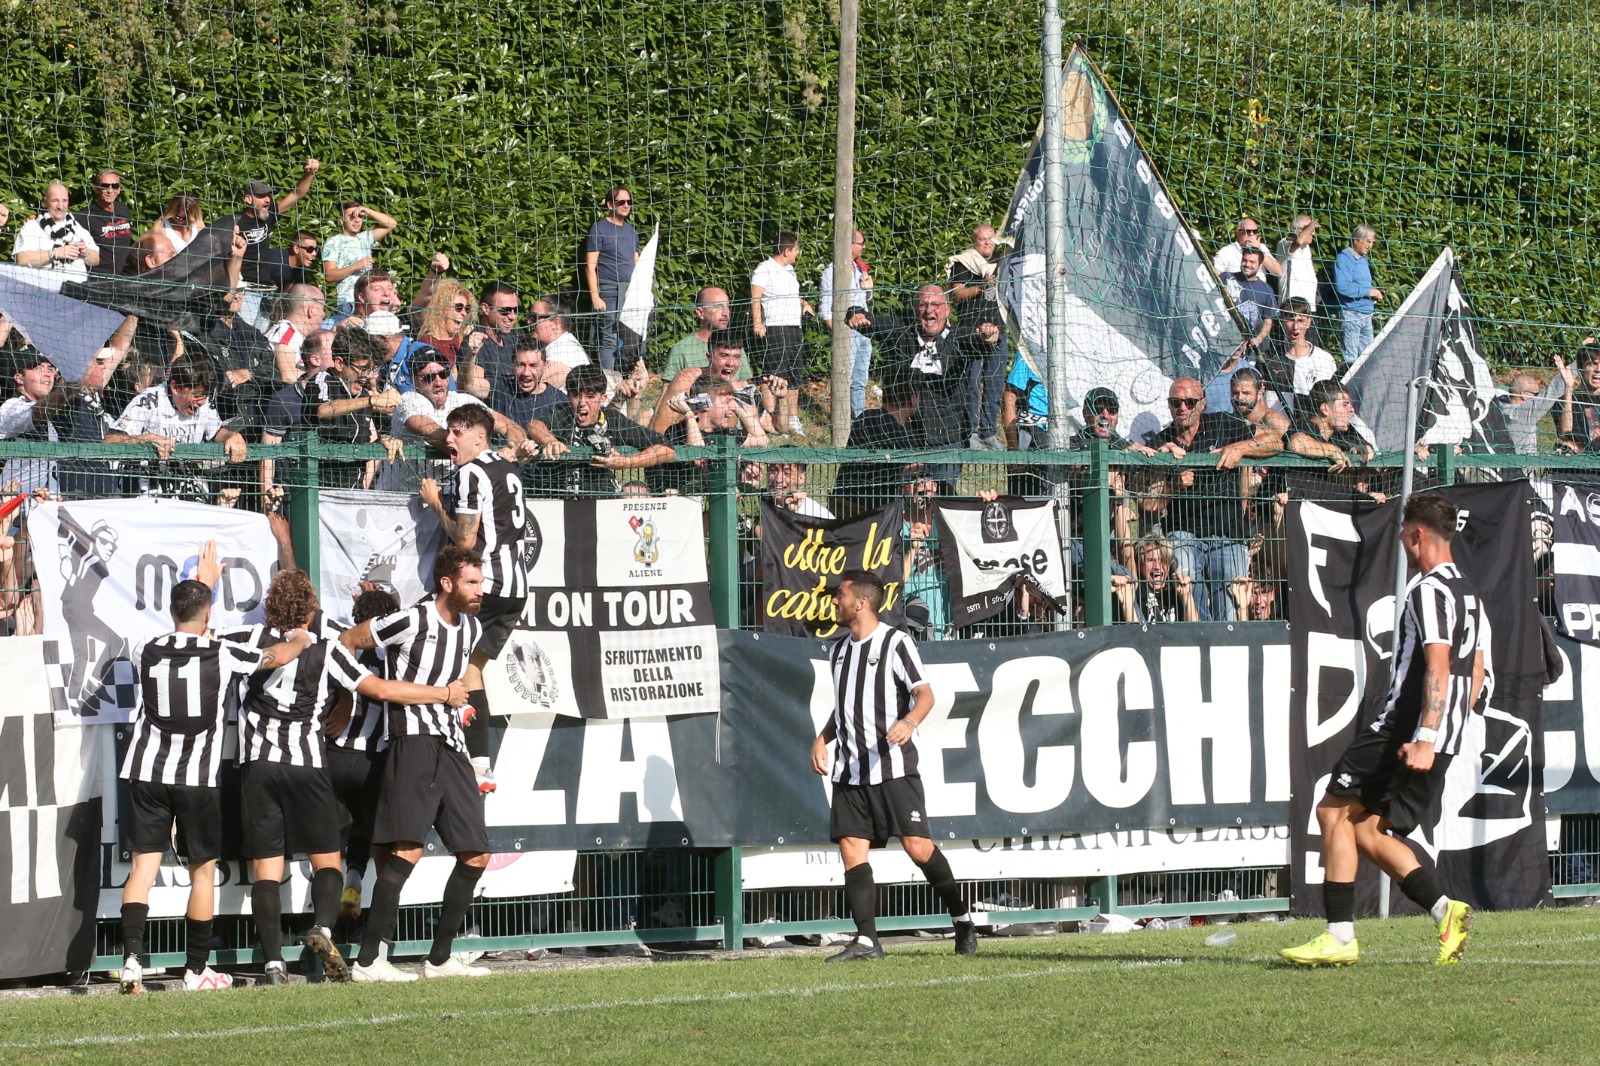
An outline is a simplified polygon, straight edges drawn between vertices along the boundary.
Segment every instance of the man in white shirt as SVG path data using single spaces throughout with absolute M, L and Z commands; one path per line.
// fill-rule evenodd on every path
M 210 361 L 203 355 L 185 355 L 174 362 L 165 382 L 150 387 L 133 398 L 105 436 L 105 443 L 150 444 L 155 448 L 160 462 L 145 468 L 155 470 L 156 476 L 141 478 L 142 492 L 208 501 L 213 487 L 200 474 L 202 463 L 174 459 L 175 445 L 213 442 L 222 445 L 229 463 L 242 463 L 246 457 L 246 438 L 223 425 L 209 398 L 214 386 L 214 374 Z
M 567 307 L 555 296 L 546 296 L 535 300 L 532 306 L 533 328 L 534 337 L 543 346 L 546 362 L 545 383 L 564 390 L 567 376 L 573 368 L 590 363 L 590 357 L 579 340 L 566 327 Z
M 1309 310 L 1314 311 L 1317 303 L 1317 280 L 1312 248 L 1320 223 L 1309 215 L 1298 215 L 1294 221 L 1290 236 L 1279 241 L 1276 250 L 1277 257 L 1283 268 L 1279 290 L 1280 299 L 1298 298 L 1305 301 Z
M 804 381 L 804 350 L 801 327 L 803 314 L 816 314 L 813 306 L 802 297 L 795 265 L 798 258 L 798 236 L 789 232 L 780 232 L 777 237 L 774 254 L 757 267 L 751 278 L 752 331 L 765 341 L 762 366 L 763 375 L 782 379 L 784 387 L 780 395 L 763 388 L 763 405 L 774 412 L 774 426 L 785 426 L 791 435 L 804 437 L 805 431 L 798 417 L 798 392 Z
M 37 218 L 23 224 L 14 241 L 13 258 L 19 265 L 58 272 L 73 280 L 87 279 L 90 268 L 99 265 L 101 253 L 93 235 L 68 212 L 70 193 L 64 184 L 57 182 L 47 186 L 43 210 Z
M 446 458 L 390 463 L 380 478 L 379 488 L 388 490 L 415 491 L 423 478 L 449 477 L 455 468 L 450 461 L 446 437 L 449 414 L 460 407 L 473 404 L 488 406 L 472 395 L 451 388 L 449 368 L 442 354 L 431 346 L 418 344 L 409 357 L 410 376 L 415 388 L 402 396 L 399 404 L 390 415 L 391 436 L 407 444 L 427 443 L 435 454 Z M 530 445 L 524 429 L 502 413 L 492 411 L 496 431 L 507 440 L 519 459 L 533 456 L 537 450 Z
M 304 371 L 301 355 L 301 350 L 307 337 L 320 328 L 326 316 L 326 299 L 322 290 L 312 284 L 292 284 L 281 299 L 283 317 L 272 325 L 265 335 L 274 348 L 277 376 L 283 384 L 294 384 Z
M 1242 262 L 1242 253 L 1245 248 L 1255 248 L 1261 251 L 1263 269 L 1274 276 L 1281 276 L 1284 272 L 1282 264 L 1268 252 L 1261 240 L 1259 224 L 1252 218 L 1244 217 L 1236 224 L 1236 240 L 1218 250 L 1213 260 L 1213 268 L 1219 276 L 1240 272 Z
M 850 329 L 851 372 L 850 405 L 853 419 L 861 417 L 866 408 L 866 391 L 872 351 L 871 339 L 857 331 Z M 864 234 L 858 229 L 853 232 L 850 252 L 851 260 L 848 265 L 850 282 L 846 307 L 870 308 L 871 289 L 873 284 L 868 265 L 863 257 L 865 242 Z M 822 269 L 818 313 L 831 332 L 835 278 L 844 278 L 844 271 L 836 264 L 830 264 Z

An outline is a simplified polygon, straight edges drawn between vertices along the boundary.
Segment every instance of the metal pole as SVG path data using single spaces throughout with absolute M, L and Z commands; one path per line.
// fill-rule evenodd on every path
M 1043 41 L 1044 196 L 1046 209 L 1047 327 L 1049 422 L 1053 441 L 1063 440 L 1069 424 L 1070 399 L 1066 369 L 1066 312 L 1064 214 L 1065 186 L 1063 159 L 1063 78 L 1062 23 L 1058 0 L 1044 0 L 1042 35 Z
M 1418 397 L 1419 390 L 1428 379 L 1420 376 L 1407 384 L 1406 407 L 1406 431 L 1402 481 L 1398 516 L 1402 525 L 1404 509 L 1413 489 L 1416 456 L 1413 438 L 1417 421 L 1419 404 Z M 1399 644 L 1405 604 L 1405 595 L 1408 582 L 1408 563 L 1403 543 L 1397 543 L 1396 574 L 1395 580 L 1393 626 L 1391 640 L 1391 685 L 1400 654 Z M 1387 919 L 1390 915 L 1391 880 L 1387 874 L 1380 872 L 1379 893 L 1379 919 Z
M 838 74 L 838 100 L 834 194 L 833 271 L 833 300 L 828 313 L 832 321 L 830 390 L 831 396 L 831 434 L 833 447 L 843 447 L 847 442 L 851 427 L 850 393 L 852 369 L 851 335 L 845 318 L 854 276 L 850 252 L 854 228 L 853 211 L 853 176 L 859 0 L 840 0 L 840 40 Z

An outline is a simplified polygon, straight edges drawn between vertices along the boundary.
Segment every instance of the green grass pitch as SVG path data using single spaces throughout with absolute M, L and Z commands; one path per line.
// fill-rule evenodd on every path
M 555 964 L 478 979 L 391 986 L 290 985 L 207 994 L 67 995 L 0 1001 L 0 1054 L 5 1062 L 298 1063 L 336 1064 L 584 1062 L 647 1066 L 654 1063 L 1027 1063 L 1353 1063 L 1600 1063 L 1600 910 L 1572 909 L 1480 915 L 1461 966 L 1434 967 L 1432 924 L 1416 918 L 1358 922 L 1362 961 L 1344 970 L 1300 971 L 1279 963 L 1275 952 L 1319 933 L 1321 922 L 1240 924 L 1236 942 L 1220 949 L 1204 946 L 1207 929 L 982 941 L 977 957 L 954 957 L 949 941 L 898 943 L 883 961 L 829 966 L 822 951 L 750 952 L 739 958 Z

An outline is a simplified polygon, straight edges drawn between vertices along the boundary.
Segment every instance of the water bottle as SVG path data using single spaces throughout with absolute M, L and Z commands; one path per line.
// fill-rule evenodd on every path
M 1205 938 L 1205 946 L 1217 948 L 1227 947 L 1233 944 L 1237 938 L 1237 932 L 1231 928 L 1225 928 Z

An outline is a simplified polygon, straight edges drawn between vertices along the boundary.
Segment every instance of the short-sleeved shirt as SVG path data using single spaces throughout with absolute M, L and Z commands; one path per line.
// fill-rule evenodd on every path
M 798 276 L 793 265 L 782 265 L 770 257 L 756 268 L 751 279 L 751 285 L 763 288 L 761 301 L 764 325 L 768 327 L 801 326 L 803 309 Z
M 91 234 L 100 251 L 100 263 L 92 269 L 92 273 L 117 273 L 122 256 L 133 244 L 131 220 L 127 208 L 120 200 L 113 202 L 111 211 L 107 212 L 94 202 L 74 215 L 79 224 Z
M 295 356 L 296 364 L 300 364 L 300 357 L 306 335 L 287 320 L 279 320 L 270 326 L 265 336 L 272 345 L 285 347 Z
M 356 234 L 340 233 L 326 239 L 323 244 L 322 257 L 324 263 L 330 263 L 336 267 L 345 268 L 372 254 L 375 242 L 375 230 L 363 230 Z M 360 278 L 368 271 L 359 271 L 346 276 L 337 284 L 335 297 L 336 303 L 353 304 L 355 297 L 355 289 Z
M 180 444 L 202 443 L 211 440 L 222 427 L 220 417 L 209 403 L 203 404 L 188 416 L 179 415 L 172 403 L 167 384 L 163 383 L 148 388 L 133 398 L 113 425 L 114 431 L 132 436 L 154 434 L 171 439 Z
M 1019 354 L 1014 360 L 1006 382 L 1007 386 L 1024 398 L 1025 402 L 1017 411 L 1017 426 L 1027 428 L 1048 428 L 1049 402 L 1048 389 L 1045 383 L 1034 371 L 1027 361 Z
M 1337 372 L 1337 363 L 1332 354 L 1314 344 L 1310 353 L 1297 359 L 1289 356 L 1286 344 L 1273 344 L 1260 356 L 1257 366 L 1267 386 L 1277 392 L 1287 405 L 1291 407 L 1294 396 L 1306 396 L 1317 382 L 1334 377 Z
M 631 281 L 640 244 L 638 233 L 629 222 L 616 224 L 603 217 L 590 226 L 584 245 L 585 253 L 597 252 L 596 281 L 603 286 L 613 286 Z
M 258 264 L 267 248 L 274 229 L 282 216 L 275 201 L 270 205 L 267 218 L 263 220 L 257 217 L 253 210 L 245 210 L 225 217 L 221 222 L 225 229 L 236 225 L 247 246 L 243 259 L 247 264 Z
M 517 466 L 486 449 L 473 459 L 458 468 L 449 504 L 454 516 L 478 515 L 478 549 L 482 557 L 483 595 L 509 599 L 526 599 L 528 591 L 527 551 L 533 545 L 526 540 L 528 533 L 522 478 Z
M 588 364 L 591 360 L 581 343 L 572 333 L 566 332 L 545 347 L 546 362 L 558 363 L 570 368 Z
M 1186 531 L 1198 537 L 1218 537 L 1244 540 L 1247 530 L 1237 470 L 1218 471 L 1203 468 L 1194 470 L 1193 486 L 1185 488 L 1178 483 L 1176 469 L 1168 479 L 1168 507 L 1163 525 L 1168 532 Z M 1146 435 L 1145 445 L 1157 450 L 1169 442 L 1178 443 L 1190 454 L 1204 453 L 1241 441 L 1254 439 L 1256 430 L 1254 425 L 1231 414 L 1206 412 L 1202 415 L 1198 433 L 1190 445 L 1177 441 L 1172 425 Z
M 930 683 L 914 642 L 903 632 L 882 622 L 864 639 L 857 642 L 848 631 L 835 641 L 828 652 L 835 692 L 833 723 L 839 745 L 831 776 L 835 784 L 876 785 L 892 779 L 919 776 L 915 740 L 897 746 L 885 739 L 892 726 L 910 712 L 914 702 L 913 690 Z
M 709 349 L 708 342 L 700 338 L 698 333 L 691 333 L 678 341 L 669 349 L 667 361 L 662 371 L 662 378 L 669 382 L 682 370 L 690 368 L 706 368 L 709 364 Z M 748 360 L 741 360 L 740 366 L 734 377 L 738 381 L 749 381 L 752 377 Z
M 132 739 L 119 774 L 125 780 L 162 784 L 215 787 L 221 760 L 228 695 L 237 680 L 253 673 L 262 665 L 262 650 L 201 635 L 174 632 L 139 643 L 132 652 L 138 702 L 131 721 Z
M 563 390 L 546 384 L 539 391 L 528 393 L 521 391 L 515 378 L 501 377 L 492 385 L 489 405 L 522 427 L 535 420 L 546 421 L 550 411 L 556 407 L 569 405 L 569 398 Z
M 23 224 L 14 239 L 13 260 L 18 253 L 48 251 L 73 243 L 82 242 L 91 248 L 97 246 L 93 235 L 70 214 L 58 221 L 44 213 L 36 218 Z M 81 258 L 72 260 L 52 260 L 39 267 L 76 280 L 88 277 L 89 269 L 87 261 Z
M 1276 319 L 1278 313 L 1277 298 L 1270 285 L 1259 276 L 1248 280 L 1238 273 L 1229 273 L 1223 280 L 1252 334 L 1258 330 L 1265 319 Z
M 658 444 L 667 444 L 665 437 L 618 413 L 602 410 L 593 426 L 579 426 L 570 404 L 549 411 L 550 418 L 544 424 L 556 439 L 572 448 L 625 447 L 641 451 Z M 609 495 L 618 492 L 615 474 L 610 470 L 571 460 L 541 463 L 536 478 L 541 491 L 566 495 Z
M 1438 564 L 1425 574 L 1414 577 L 1407 588 L 1395 673 L 1385 708 L 1369 729 L 1408 742 L 1419 723 L 1424 708 L 1425 645 L 1443 645 L 1450 649 L 1448 682 L 1435 750 L 1443 755 L 1457 753 L 1471 707 L 1474 662 L 1477 649 L 1488 645 L 1487 617 L 1474 587 L 1453 562 Z
M 391 679 L 440 688 L 463 678 L 483 629 L 475 615 L 462 614 L 453 626 L 440 615 L 435 601 L 429 601 L 371 621 L 371 630 L 377 644 L 386 648 Z M 456 751 L 467 753 L 459 712 L 444 704 L 390 704 L 389 736 L 437 736 Z

